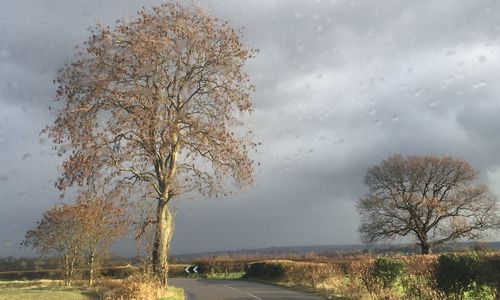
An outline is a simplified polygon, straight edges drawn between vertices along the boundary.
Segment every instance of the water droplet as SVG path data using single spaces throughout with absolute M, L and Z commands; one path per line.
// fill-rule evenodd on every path
M 334 145 L 337 144 L 343 143 L 345 140 L 346 139 L 343 138 L 339 139 L 333 142 Z
M 423 91 L 421 88 L 419 88 L 414 91 L 414 96 L 416 97 L 420 97 L 422 95 Z
M 378 120 L 375 122 L 376 126 L 380 126 L 384 123 L 380 120 Z
M 310 149 L 306 152 L 309 154 L 313 153 L 315 150 L 314 149 Z
M 372 109 L 371 111 L 370 109 L 369 115 L 372 116 L 376 114 L 376 110 Z
M 22 156 L 22 160 L 24 161 L 32 156 L 30 153 L 26 153 Z
M 392 121 L 394 122 L 398 122 L 400 118 L 396 115 L 393 115 L 391 118 Z
M 474 89 L 477 89 L 485 87 L 487 85 L 485 81 L 480 81 L 476 83 L 473 86 Z
M 486 61 L 486 57 L 483 55 L 482 55 L 478 57 L 478 62 L 482 63 Z
M 437 101 L 433 101 L 429 103 L 430 108 L 431 107 L 434 107 L 438 105 L 440 103 Z
M 0 182 L 5 182 L 10 178 L 8 176 L 4 175 L 0 175 Z
M 444 81 L 445 85 L 446 84 L 452 83 L 455 79 L 455 76 L 451 75 L 449 75 Z

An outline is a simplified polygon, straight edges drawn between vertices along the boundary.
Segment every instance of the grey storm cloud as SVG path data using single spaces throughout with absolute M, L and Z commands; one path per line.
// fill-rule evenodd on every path
M 257 89 L 254 95 L 255 111 L 250 122 L 256 138 L 262 145 L 254 158 L 262 164 L 256 170 L 255 186 L 247 192 L 224 199 L 179 199 L 175 201 L 176 231 L 173 242 L 173 253 L 180 253 L 291 245 L 346 244 L 358 243 L 356 201 L 367 192 L 362 180 L 367 169 L 392 153 L 454 155 L 468 160 L 480 171 L 481 180 L 500 194 L 500 140 L 496 137 L 500 124 L 500 86 L 495 83 L 500 76 L 500 1 L 285 1 L 239 1 L 205 0 L 200 3 L 244 32 L 244 42 L 260 51 L 247 67 Z M 53 185 L 58 175 L 59 159 L 51 149 L 50 141 L 38 135 L 43 126 L 55 119 L 48 109 L 52 104 L 55 88 L 52 82 L 59 68 L 71 59 L 77 45 L 81 45 L 88 34 L 87 28 L 97 22 L 112 24 L 116 19 L 132 15 L 142 6 L 147 7 L 162 1 L 4 1 L 0 10 L 0 234 L 0 255 L 33 255 L 27 250 L 17 248 L 26 231 L 33 226 L 45 209 L 60 201 Z M 135 248 L 132 241 L 121 241 L 121 254 L 132 254 Z

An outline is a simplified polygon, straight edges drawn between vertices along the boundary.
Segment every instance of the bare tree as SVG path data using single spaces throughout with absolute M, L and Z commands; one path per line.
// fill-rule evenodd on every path
M 97 190 L 90 188 L 89 190 L 81 193 L 75 205 L 74 205 L 78 213 L 77 218 L 78 223 L 81 227 L 82 253 L 89 271 L 88 276 L 88 285 L 92 286 L 96 267 L 96 261 L 101 259 L 108 251 L 111 245 L 115 242 L 117 238 L 125 234 L 127 231 L 129 221 L 126 214 L 127 205 L 125 199 L 120 199 L 121 195 L 116 191 L 106 191 L 102 188 Z
M 481 232 L 491 229 L 498 229 L 500 225 L 496 199 L 486 186 L 475 183 L 476 173 L 472 167 L 465 161 L 448 157 L 426 156 L 407 156 L 395 155 L 383 160 L 380 164 L 370 168 L 365 178 L 365 183 L 369 189 L 369 193 L 358 201 L 357 208 L 362 218 L 362 223 L 359 229 L 364 242 L 371 243 L 400 236 L 410 236 L 414 238 L 421 249 L 422 254 L 428 254 L 432 247 L 463 238 L 476 239 L 480 237 Z
M 37 224 L 36 228 L 28 231 L 22 244 L 23 245 L 37 250 L 37 252 L 43 255 L 53 254 L 57 254 L 61 256 L 64 267 L 64 281 L 65 285 L 70 286 L 72 282 L 75 266 L 80 256 L 83 244 L 81 227 L 78 221 L 79 212 L 74 206 L 64 205 L 58 205 L 44 213 L 42 218 Z
M 152 199 L 156 202 L 155 239 L 152 253 L 153 271 L 161 283 L 166 285 L 168 268 L 167 258 L 172 232 L 172 215 L 169 208 L 170 201 L 193 191 L 209 196 L 225 195 L 228 191 L 225 178 L 233 178 L 238 188 L 247 187 L 252 181 L 253 163 L 248 154 L 255 146 L 237 115 L 250 112 L 252 107 L 250 96 L 253 88 L 243 68 L 246 61 L 253 56 L 254 51 L 241 44 L 239 32 L 199 8 L 185 7 L 172 1 L 148 10 L 142 9 L 134 20 L 119 20 L 114 28 L 98 25 L 91 30 L 91 36 L 84 44 L 84 50 L 76 54 L 75 60 L 60 70 L 56 81 L 58 85 L 57 99 L 64 105 L 53 125 L 44 129 L 53 140 L 62 156 L 67 151 L 62 176 L 57 185 L 63 190 L 75 184 L 82 184 L 98 175 L 103 177 L 105 183 L 114 185 L 126 183 L 132 186 L 137 199 Z

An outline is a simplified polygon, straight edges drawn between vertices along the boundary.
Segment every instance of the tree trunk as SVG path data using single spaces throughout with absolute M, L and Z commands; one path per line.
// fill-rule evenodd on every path
M 94 265 L 95 255 L 93 251 L 90 255 L 89 260 L 89 271 L 88 286 L 92 286 L 93 282 Z
M 421 254 L 425 255 L 430 254 L 431 250 L 431 245 L 427 242 L 426 241 L 419 243 L 419 244 L 421 248 Z
M 64 279 L 64 284 L 65 286 L 69 286 L 69 279 L 68 281 L 69 275 L 69 257 L 68 259 L 67 255 L 63 255 L 64 267 L 64 275 L 63 273 Z
M 153 257 L 153 272 L 159 283 L 167 287 L 168 265 L 168 256 L 173 228 L 173 223 L 172 216 L 167 203 L 164 199 L 158 199 L 156 232 L 152 255 Z
M 75 254 L 71 260 L 69 267 L 68 274 L 68 286 L 71 286 L 73 274 L 74 272 L 74 267 L 76 259 L 76 255 Z

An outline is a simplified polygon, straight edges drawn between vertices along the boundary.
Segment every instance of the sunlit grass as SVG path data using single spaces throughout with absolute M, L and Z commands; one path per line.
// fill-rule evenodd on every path
M 65 299 L 70 300 L 88 300 L 99 299 L 96 293 L 89 291 L 81 290 L 77 289 L 57 288 L 53 287 L 51 288 L 16 288 L 0 290 L 0 299 L 3 300 L 63 300 Z
M 32 300 L 94 300 L 107 298 L 103 295 L 102 291 L 108 289 L 111 284 L 119 285 L 123 280 L 107 280 L 102 283 L 98 282 L 95 288 L 73 287 L 64 287 L 61 280 L 17 280 L 15 281 L 0 281 L 0 300 L 25 300 L 23 299 Z M 162 296 L 160 300 L 185 300 L 183 289 L 169 286 L 168 289 L 161 291 Z
M 165 295 L 159 300 L 185 300 L 184 293 L 183 289 L 174 287 L 169 287 L 167 291 L 163 294 Z

